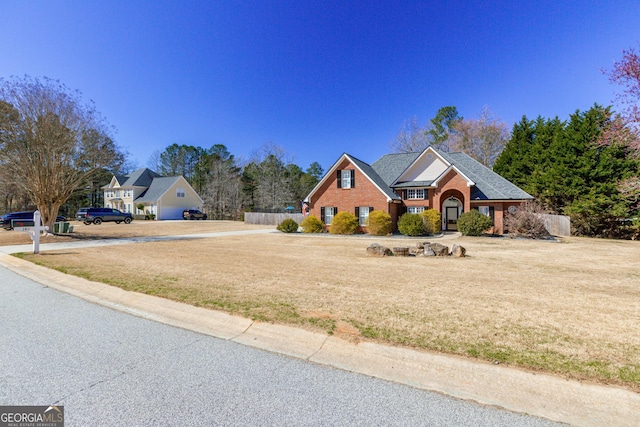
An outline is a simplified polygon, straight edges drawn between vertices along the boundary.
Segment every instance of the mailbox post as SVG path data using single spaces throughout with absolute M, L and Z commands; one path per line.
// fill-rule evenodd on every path
M 14 227 L 14 231 L 21 231 L 27 233 L 31 238 L 33 242 L 33 253 L 38 255 L 39 251 L 40 237 L 42 231 L 48 231 L 48 226 L 42 226 L 41 220 L 41 216 L 40 211 L 36 210 L 33 217 L 33 226 L 28 226 Z

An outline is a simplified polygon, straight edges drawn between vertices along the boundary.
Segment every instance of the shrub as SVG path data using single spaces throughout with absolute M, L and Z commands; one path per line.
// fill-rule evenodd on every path
M 459 218 L 457 223 L 459 232 L 466 236 L 479 236 L 493 225 L 491 218 L 482 214 L 477 209 L 472 209 L 471 211 L 463 213 Z
M 317 217 L 313 215 L 309 215 L 304 218 L 300 225 L 304 233 L 320 233 L 324 230 L 324 226 L 321 220 Z
M 329 230 L 331 234 L 348 234 L 348 235 L 356 233 L 359 227 L 359 221 L 357 217 L 353 214 L 347 211 L 343 211 L 337 213 L 334 217 Z
M 409 236 L 419 236 L 425 234 L 425 230 L 423 218 L 420 214 L 405 213 L 399 218 L 398 223 L 398 230 L 403 234 Z
M 546 229 L 541 214 L 545 213 L 541 205 L 535 202 L 526 202 L 520 206 L 515 213 L 507 213 L 505 217 L 505 227 L 511 236 L 531 238 L 541 238 L 548 237 L 549 233 Z
M 375 210 L 370 212 L 367 220 L 367 229 L 368 233 L 373 235 L 382 236 L 386 235 L 390 233 L 392 229 L 392 225 L 391 216 L 387 213 L 381 210 Z
M 434 209 L 429 209 L 422 212 L 421 215 L 423 219 L 425 231 L 429 234 L 435 234 L 441 232 L 441 213 Z
M 293 233 L 297 232 L 299 226 L 297 222 L 290 218 L 288 218 L 283 221 L 277 226 L 277 230 L 287 233 Z

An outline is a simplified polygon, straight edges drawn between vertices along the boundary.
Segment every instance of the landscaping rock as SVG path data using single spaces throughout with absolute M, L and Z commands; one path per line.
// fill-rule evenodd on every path
M 425 246 L 424 249 L 423 255 L 421 256 L 429 257 L 436 256 L 435 252 L 429 246 Z
M 418 256 L 422 256 L 424 252 L 424 247 L 419 244 L 415 247 L 413 247 L 409 248 L 409 255 Z
M 393 252 L 388 248 L 380 245 L 376 243 L 373 243 L 373 244 L 368 247 L 367 247 L 366 251 L 369 256 L 392 256 Z
M 467 250 L 463 247 L 457 244 L 454 244 L 452 247 L 451 254 L 452 256 L 457 257 L 465 257 L 466 251 Z
M 397 256 L 408 256 L 409 254 L 409 248 L 407 247 L 394 247 L 393 250 L 393 254 Z
M 448 256 L 449 254 L 449 248 L 439 243 L 433 243 L 428 246 L 435 254 L 435 256 Z

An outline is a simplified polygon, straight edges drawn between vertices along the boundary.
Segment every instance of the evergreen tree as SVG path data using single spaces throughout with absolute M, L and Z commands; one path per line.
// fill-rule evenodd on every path
M 494 170 L 531 194 L 548 210 L 557 213 L 570 215 L 575 234 L 616 237 L 623 234 L 621 219 L 629 216 L 631 206 L 620 194 L 618 186 L 620 181 L 638 172 L 638 162 L 627 156 L 623 144 L 614 144 L 606 146 L 595 144 L 600 135 L 611 123 L 610 109 L 596 105 L 586 112 L 576 111 L 567 122 L 539 117 L 533 122 L 524 118 L 514 126 L 510 139 L 495 165 Z

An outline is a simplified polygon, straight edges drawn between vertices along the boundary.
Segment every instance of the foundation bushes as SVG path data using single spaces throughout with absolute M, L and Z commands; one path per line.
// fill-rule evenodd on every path
M 480 236 L 486 230 L 492 227 L 493 223 L 490 217 L 482 214 L 477 209 L 473 209 L 468 212 L 463 213 L 459 218 L 457 222 L 458 229 L 464 236 Z
M 290 218 L 288 218 L 283 221 L 277 226 L 277 230 L 287 233 L 294 233 L 298 231 L 299 226 L 297 222 Z
M 381 210 L 375 210 L 370 212 L 367 220 L 367 232 L 372 235 L 384 236 L 391 233 L 392 228 L 392 224 L 391 217 L 388 213 Z
M 314 215 L 309 215 L 303 219 L 300 225 L 304 233 L 321 233 L 324 229 L 324 225 L 320 219 Z
M 423 218 L 420 214 L 405 213 L 399 218 L 398 223 L 398 229 L 403 235 L 412 236 L 420 236 L 425 234 L 425 228 Z
M 425 230 L 427 234 L 438 234 L 441 230 L 441 213 L 434 209 L 428 209 L 419 214 L 422 216 Z
M 338 212 L 334 217 L 329 230 L 330 234 L 344 234 L 349 235 L 354 234 L 358 231 L 359 227 L 359 221 L 357 217 L 353 214 L 344 210 L 343 212 Z

